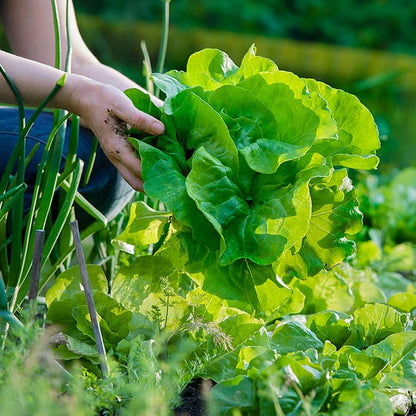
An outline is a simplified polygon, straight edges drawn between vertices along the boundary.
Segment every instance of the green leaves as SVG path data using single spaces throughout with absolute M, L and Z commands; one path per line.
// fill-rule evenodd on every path
M 376 167 L 377 159 L 374 154 L 379 145 L 377 130 L 369 112 L 354 96 L 312 80 L 304 80 L 291 73 L 281 71 L 271 60 L 256 56 L 253 45 L 238 68 L 224 52 L 213 49 L 202 50 L 189 58 L 186 72 L 171 71 L 165 74 L 153 74 L 154 83 L 167 95 L 161 118 L 168 127 L 165 136 L 138 141 L 131 139 L 141 158 L 145 191 L 149 196 L 162 202 L 184 226 L 178 233 L 191 233 L 193 242 L 214 253 L 208 257 L 223 267 L 244 259 L 263 267 L 272 265 L 280 276 L 293 275 L 304 278 L 315 274 L 324 268 L 329 269 L 353 253 L 355 246 L 347 237 L 358 232 L 362 221 L 355 192 L 346 170 L 337 167 L 368 169 Z M 150 105 L 139 93 L 130 91 L 129 96 L 138 108 Z M 256 307 L 255 282 L 247 295 Z M 197 272 L 207 275 L 212 268 L 204 261 L 208 268 Z M 224 283 L 224 287 L 230 287 L 230 282 Z

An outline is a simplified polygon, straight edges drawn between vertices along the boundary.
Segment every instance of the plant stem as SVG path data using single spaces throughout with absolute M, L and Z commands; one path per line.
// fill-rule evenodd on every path
M 42 261 L 42 257 L 44 242 L 45 230 L 36 230 L 35 233 L 34 250 L 32 266 L 32 270 L 30 284 L 28 299 L 30 301 L 34 301 L 37 297 L 40 278 L 40 273 Z
M 168 40 L 169 29 L 170 7 L 170 0 L 164 0 L 164 7 L 163 24 L 161 41 L 156 71 L 161 74 L 164 70 L 165 61 L 166 57 Z M 156 90 L 156 96 L 159 96 L 159 89 Z
M 146 88 L 147 90 L 150 94 L 154 94 L 154 85 L 150 77 L 150 76 L 152 72 L 152 66 L 150 57 L 145 41 L 141 40 L 141 48 L 143 55 L 144 58 L 143 63 L 144 68 L 143 69 L 144 75 L 146 79 Z
M 91 320 L 92 327 L 97 348 L 100 365 L 103 378 L 107 377 L 109 371 L 105 349 L 99 324 L 96 310 L 91 287 L 89 279 L 83 251 L 81 241 L 78 225 L 78 220 L 70 221 L 70 226 L 73 234 L 76 251 L 78 259 L 81 277 L 88 308 Z

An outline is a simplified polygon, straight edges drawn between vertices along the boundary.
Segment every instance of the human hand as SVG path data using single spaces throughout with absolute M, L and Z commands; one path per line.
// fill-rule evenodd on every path
M 126 140 L 127 136 L 126 131 L 128 127 L 133 127 L 150 135 L 161 135 L 164 131 L 164 124 L 142 111 L 137 110 L 125 94 L 117 88 L 107 84 L 92 82 L 88 80 L 83 90 L 78 84 L 72 93 L 72 101 L 76 103 L 74 112 L 79 115 L 96 136 L 104 152 L 126 181 L 137 191 L 143 191 L 143 183 L 141 175 L 141 162 L 136 155 L 134 149 Z

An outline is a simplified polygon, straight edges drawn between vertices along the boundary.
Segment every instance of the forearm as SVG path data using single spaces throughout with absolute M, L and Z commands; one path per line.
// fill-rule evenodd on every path
M 64 72 L 43 64 L 27 59 L 16 56 L 0 50 L 0 63 L 8 76 L 16 86 L 23 100 L 23 105 L 37 107 L 50 93 L 55 86 L 57 81 L 64 75 Z M 50 101 L 47 107 L 54 108 L 61 108 L 77 114 L 81 112 L 82 107 L 76 91 L 83 88 L 87 89 L 93 87 L 94 82 L 84 77 L 73 74 L 67 74 L 64 85 Z M 3 77 L 0 77 L 0 102 L 4 104 L 16 104 L 15 96 Z
M 101 63 L 92 54 L 88 54 L 90 56 L 85 56 L 86 54 L 78 54 L 75 50 L 72 59 L 72 73 L 83 75 L 95 80 L 112 85 L 123 91 L 130 88 L 136 88 L 148 93 L 145 89 L 115 69 Z M 151 95 L 151 98 L 155 105 L 162 106 L 164 102 L 152 95 Z

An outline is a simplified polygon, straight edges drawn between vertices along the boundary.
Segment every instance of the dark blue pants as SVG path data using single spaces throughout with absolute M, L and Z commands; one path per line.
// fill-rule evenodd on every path
M 80 193 L 109 219 L 114 218 L 129 201 L 134 193 L 133 189 L 126 183 L 98 146 L 95 162 L 90 179 L 87 185 L 79 189 Z M 25 211 L 29 210 L 32 198 L 33 187 L 36 179 L 37 167 L 41 160 L 45 146 L 52 128 L 53 116 L 50 112 L 42 112 L 27 136 L 26 145 L 26 153 L 30 152 L 36 144 L 41 143 L 35 155 L 28 165 L 25 175 L 25 181 L 28 186 L 25 196 Z M 0 108 L 0 177 L 3 172 L 18 139 L 19 131 L 19 120 L 17 108 Z M 90 130 L 80 127 L 77 155 L 84 161 L 84 170 L 88 162 L 93 142 L 93 135 Z M 81 227 L 87 226 L 91 219 L 83 210 L 77 208 L 76 215 Z M 63 168 L 68 149 L 70 126 L 70 122 L 67 129 L 61 168 Z M 33 111 L 26 110 L 26 120 L 28 120 Z

